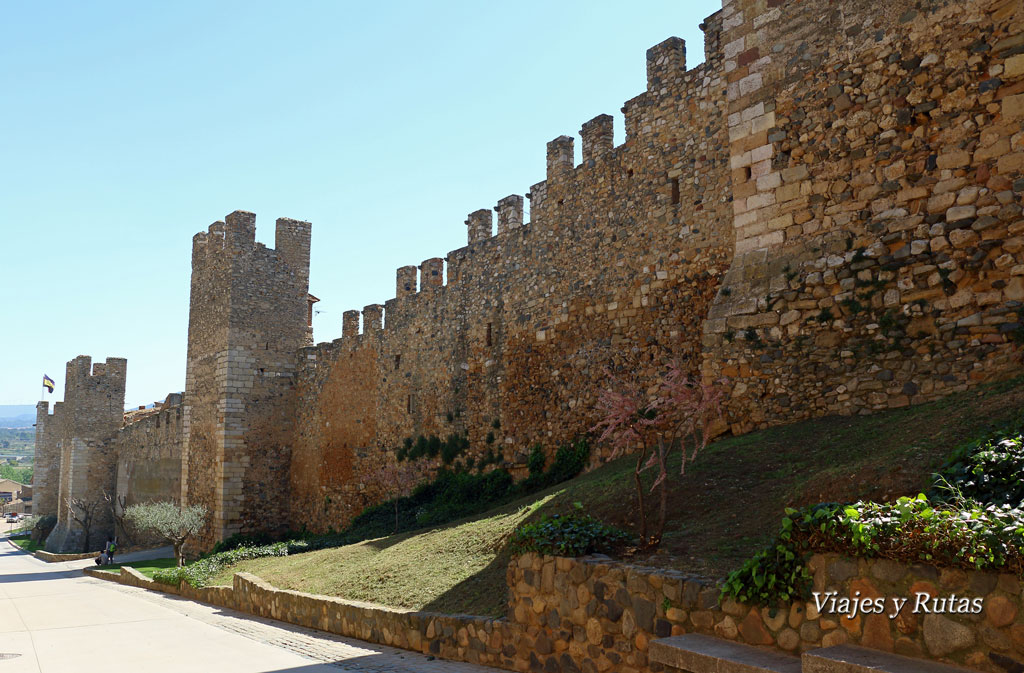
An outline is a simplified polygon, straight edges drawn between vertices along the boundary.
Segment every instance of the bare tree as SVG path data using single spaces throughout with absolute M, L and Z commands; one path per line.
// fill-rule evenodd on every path
M 124 516 L 126 508 L 126 495 L 112 495 L 104 490 L 103 496 L 104 500 L 107 504 L 115 523 L 115 537 L 117 537 L 119 531 L 122 538 L 127 545 L 134 545 L 134 540 L 126 524 Z
M 83 553 L 89 551 L 90 547 L 92 527 L 96 513 L 101 503 L 98 501 L 90 501 L 80 498 L 71 498 L 67 503 L 69 515 L 73 520 L 79 524 L 84 533 Z
M 418 484 L 422 481 L 427 469 L 426 462 L 398 462 L 385 458 L 385 461 L 373 475 L 370 480 L 393 502 L 395 521 L 393 533 L 397 533 L 399 528 L 399 499 L 409 495 Z
M 141 530 L 153 530 L 173 545 L 178 567 L 184 566 L 183 549 L 189 538 L 195 535 L 206 525 L 207 509 L 202 505 L 193 505 L 183 508 L 170 501 L 132 505 L 125 510 L 124 519 Z

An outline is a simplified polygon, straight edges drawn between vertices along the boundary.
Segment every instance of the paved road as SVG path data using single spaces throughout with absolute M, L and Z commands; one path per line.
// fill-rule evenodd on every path
M 13 548 L 6 540 L 0 540 L 0 673 L 65 673 L 69 671 L 143 671 L 147 673 L 243 673 L 349 671 L 369 673 L 492 673 L 497 669 L 430 659 L 420 654 L 343 638 L 137 588 L 113 584 L 81 575 L 80 569 L 90 564 L 91 560 L 48 564 Z

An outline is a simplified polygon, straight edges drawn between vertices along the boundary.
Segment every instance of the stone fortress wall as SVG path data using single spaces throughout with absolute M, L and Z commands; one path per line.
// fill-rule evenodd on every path
M 162 500 L 180 502 L 183 432 L 183 415 L 182 394 L 174 393 L 167 396 L 163 402 L 151 408 L 127 413 L 124 425 L 113 438 L 116 456 L 116 493 L 124 499 L 124 506 Z
M 73 521 L 69 507 L 76 500 L 92 502 L 102 499 L 103 493 L 114 493 L 114 467 L 115 455 L 108 441 L 122 425 L 123 421 L 127 361 L 122 358 L 108 358 L 105 363 L 93 363 L 89 356 L 80 356 L 67 363 L 64 402 L 56 404 L 54 416 L 43 418 L 43 436 L 37 435 L 37 445 L 40 449 L 40 464 L 43 468 L 48 490 L 34 511 L 39 514 L 57 514 L 57 524 L 46 542 L 46 550 L 52 552 L 81 548 L 85 543 L 82 528 Z M 94 512 L 95 530 L 104 532 L 112 527 L 112 518 L 108 508 L 100 506 Z M 37 405 L 37 418 L 47 413 L 46 404 Z M 45 505 L 54 509 L 41 509 Z
M 468 246 L 396 271 L 396 297 L 344 314 L 340 340 L 310 346 L 309 223 L 278 219 L 274 250 L 254 242 L 255 216 L 238 210 L 194 238 L 187 372 L 179 434 L 121 430 L 123 451 L 159 451 L 171 471 L 174 447 L 180 446 L 180 473 L 171 500 L 208 505 L 214 519 L 202 546 L 231 535 L 302 524 L 313 530 L 339 529 L 362 508 L 383 498 L 373 473 L 410 436 L 467 434 L 472 460 L 493 448 L 515 473 L 537 442 L 549 451 L 587 431 L 594 421 L 589 415 L 608 360 L 653 376 L 659 365 L 645 358 L 672 355 L 710 379 L 725 377 L 730 394 L 727 420 L 735 433 L 827 413 L 858 413 L 916 403 L 1020 370 L 1024 173 L 1024 10 L 1017 0 L 851 2 L 728 0 L 704 24 L 706 61 L 687 71 L 683 41 L 671 38 L 647 51 L 647 90 L 624 104 L 626 139 L 616 147 L 609 115 L 582 124 L 582 164 L 575 165 L 573 139 L 563 135 L 547 144 L 547 178 L 529 189 L 530 221 L 525 223 L 523 196 L 506 196 L 492 209 L 476 210 L 467 218 Z M 56 455 L 48 448 L 55 420 L 38 425 L 42 455 Z M 63 460 L 41 472 L 37 486 L 52 484 Z M 70 416 L 71 397 L 53 418 Z
M 594 422 L 588 415 L 604 372 L 604 356 L 633 343 L 677 354 L 696 368 L 699 362 L 699 325 L 730 258 L 728 162 L 719 16 L 705 21 L 705 63 L 687 72 L 683 41 L 673 37 L 647 53 L 648 90 L 624 104 L 626 139 L 615 147 L 610 115 L 601 115 L 582 125 L 582 164 L 573 165 L 573 139 L 563 135 L 547 144 L 547 180 L 529 188 L 530 221 L 524 223 L 522 196 L 506 196 L 493 210 L 480 209 L 467 216 L 468 246 L 397 271 L 396 296 L 381 305 L 369 305 L 360 312 L 345 312 L 341 339 L 303 350 L 300 356 L 298 426 L 293 448 L 291 490 L 293 517 L 318 530 L 339 526 L 380 496 L 372 480 L 373 470 L 409 437 L 468 433 L 471 448 L 460 460 L 479 460 L 489 449 L 500 453 L 508 466 L 522 470 L 530 447 L 539 442 L 549 451 L 583 433 Z
M 1011 0 L 847 2 L 825 8 L 818 3 L 739 0 L 726 9 L 729 124 L 736 254 L 705 327 L 705 375 L 730 377 L 732 421 L 737 432 L 826 413 L 861 413 L 930 400 L 1020 366 L 1013 342 L 1022 338 L 1021 303 L 1024 299 L 1024 220 L 1020 214 L 1024 160 L 1021 4 Z

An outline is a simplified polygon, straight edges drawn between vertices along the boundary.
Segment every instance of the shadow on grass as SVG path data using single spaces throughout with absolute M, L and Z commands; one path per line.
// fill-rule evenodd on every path
M 1024 378 L 1017 379 L 950 396 L 937 402 L 865 416 L 819 418 L 736 437 L 725 437 L 705 448 L 683 477 L 674 478 L 669 492 L 666 530 L 659 554 L 629 559 L 649 564 L 719 578 L 742 564 L 776 534 L 785 507 L 823 501 L 888 500 L 926 490 L 932 473 L 957 445 L 1019 418 L 1024 407 Z M 633 481 L 634 457 L 628 455 L 572 480 L 476 515 L 441 525 L 365 542 L 376 551 L 386 550 L 428 531 L 448 532 L 471 521 L 477 521 L 532 507 L 526 522 L 554 512 L 568 512 L 577 501 L 593 516 L 635 532 L 636 493 Z M 506 568 L 512 556 L 506 549 L 504 528 L 491 526 L 488 533 L 495 556 L 479 571 L 444 588 L 422 608 L 429 611 L 502 616 L 507 606 Z M 420 561 L 405 577 L 388 577 L 389 584 L 399 580 L 411 587 L 422 581 L 422 574 L 440 570 Z M 479 543 L 480 528 L 460 540 L 458 532 L 446 537 L 445 545 Z M 655 475 L 649 470 L 641 479 L 646 495 Z M 678 456 L 668 468 L 678 474 Z

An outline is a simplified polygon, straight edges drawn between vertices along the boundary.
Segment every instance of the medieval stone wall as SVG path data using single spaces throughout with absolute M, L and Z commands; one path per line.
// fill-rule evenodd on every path
M 33 510 L 37 516 L 55 515 L 57 511 L 57 499 L 60 474 L 60 452 L 57 446 L 57 435 L 62 413 L 62 402 L 55 402 L 53 415 L 49 413 L 49 403 L 41 400 L 36 406 L 35 444 L 33 486 L 35 492 L 33 498 Z
M 363 334 L 358 333 L 359 312 L 346 312 L 341 339 L 300 353 L 299 417 L 292 464 L 293 518 L 319 530 L 342 527 L 352 515 L 381 497 L 373 473 L 408 437 L 465 434 L 472 448 L 458 460 L 475 462 L 495 450 L 511 470 L 523 470 L 530 447 L 539 442 L 550 452 L 584 432 L 595 422 L 589 413 L 607 362 L 616 353 L 634 349 L 663 358 L 676 354 L 696 369 L 699 363 L 699 329 L 731 253 L 728 157 L 718 15 L 705 22 L 707 62 L 687 72 L 683 41 L 673 38 L 648 51 L 648 90 L 625 104 L 626 140 L 617 147 L 613 144 L 611 116 L 600 115 L 582 126 L 582 163 L 575 166 L 572 139 L 563 135 L 547 145 L 547 180 L 530 188 L 530 222 L 524 223 L 523 198 L 514 194 L 497 203 L 497 234 L 491 209 L 474 211 L 467 220 L 469 246 L 397 271 L 396 297 L 385 303 L 383 329 L 379 304 L 363 309 Z
M 182 395 L 170 394 L 163 403 L 133 422 L 128 423 L 117 432 L 113 441 L 117 458 L 116 475 L 116 492 L 119 498 L 123 497 L 125 506 L 150 502 L 167 501 L 180 503 L 181 485 L 181 450 L 183 439 L 183 418 Z
M 836 5 L 738 0 L 726 3 L 725 24 L 736 255 L 705 325 L 705 375 L 729 377 L 731 389 L 730 414 L 735 432 L 827 413 L 852 414 L 922 402 L 1020 368 L 1014 341 L 1022 335 L 1020 309 L 1024 294 L 1022 194 L 1024 190 L 1023 5 L 1013 0 L 980 0 L 965 2 L 846 2 Z
M 53 426 L 48 418 L 43 429 L 43 442 L 47 447 L 55 445 L 60 454 L 56 503 L 57 525 L 46 541 L 46 551 L 57 552 L 82 551 L 84 546 L 98 547 L 100 535 L 112 529 L 112 516 L 103 502 L 104 493 L 114 494 L 114 451 L 108 440 L 123 423 L 127 360 L 120 358 L 108 358 L 105 363 L 92 364 L 89 356 L 79 356 L 67 364 L 64 402 L 59 415 L 59 422 Z M 93 510 L 89 539 L 84 535 L 85 531 L 70 516 L 68 505 L 76 499 L 84 503 Z
M 1018 0 L 791 1 L 727 0 L 704 22 L 706 63 L 687 71 L 683 42 L 673 37 L 647 51 L 647 90 L 624 104 L 626 139 L 616 147 L 608 114 L 582 124 L 582 163 L 576 164 L 573 139 L 562 135 L 547 144 L 547 176 L 524 197 L 513 194 L 467 217 L 468 246 L 397 270 L 395 298 L 344 314 L 341 339 L 309 348 L 309 223 L 278 219 L 274 250 L 255 242 L 255 215 L 238 210 L 194 238 L 186 390 L 181 410 L 180 502 L 205 504 L 212 515 L 201 548 L 230 535 L 304 525 L 318 531 L 343 527 L 359 510 L 385 496 L 377 471 L 409 437 L 461 435 L 470 440 L 462 464 L 496 451 L 503 466 L 519 474 L 533 445 L 552 450 L 592 428 L 594 403 L 608 366 L 651 378 L 669 357 L 729 388 L 728 419 L 734 433 L 829 413 L 861 413 L 926 401 L 984 380 L 1019 372 L 1024 292 L 1024 9 Z M 67 402 L 37 428 L 43 462 L 39 483 L 59 483 L 63 495 L 95 464 L 111 462 L 102 444 L 121 426 L 69 385 Z M 174 430 L 147 439 L 148 422 L 123 433 L 133 452 L 153 451 L 171 460 Z

